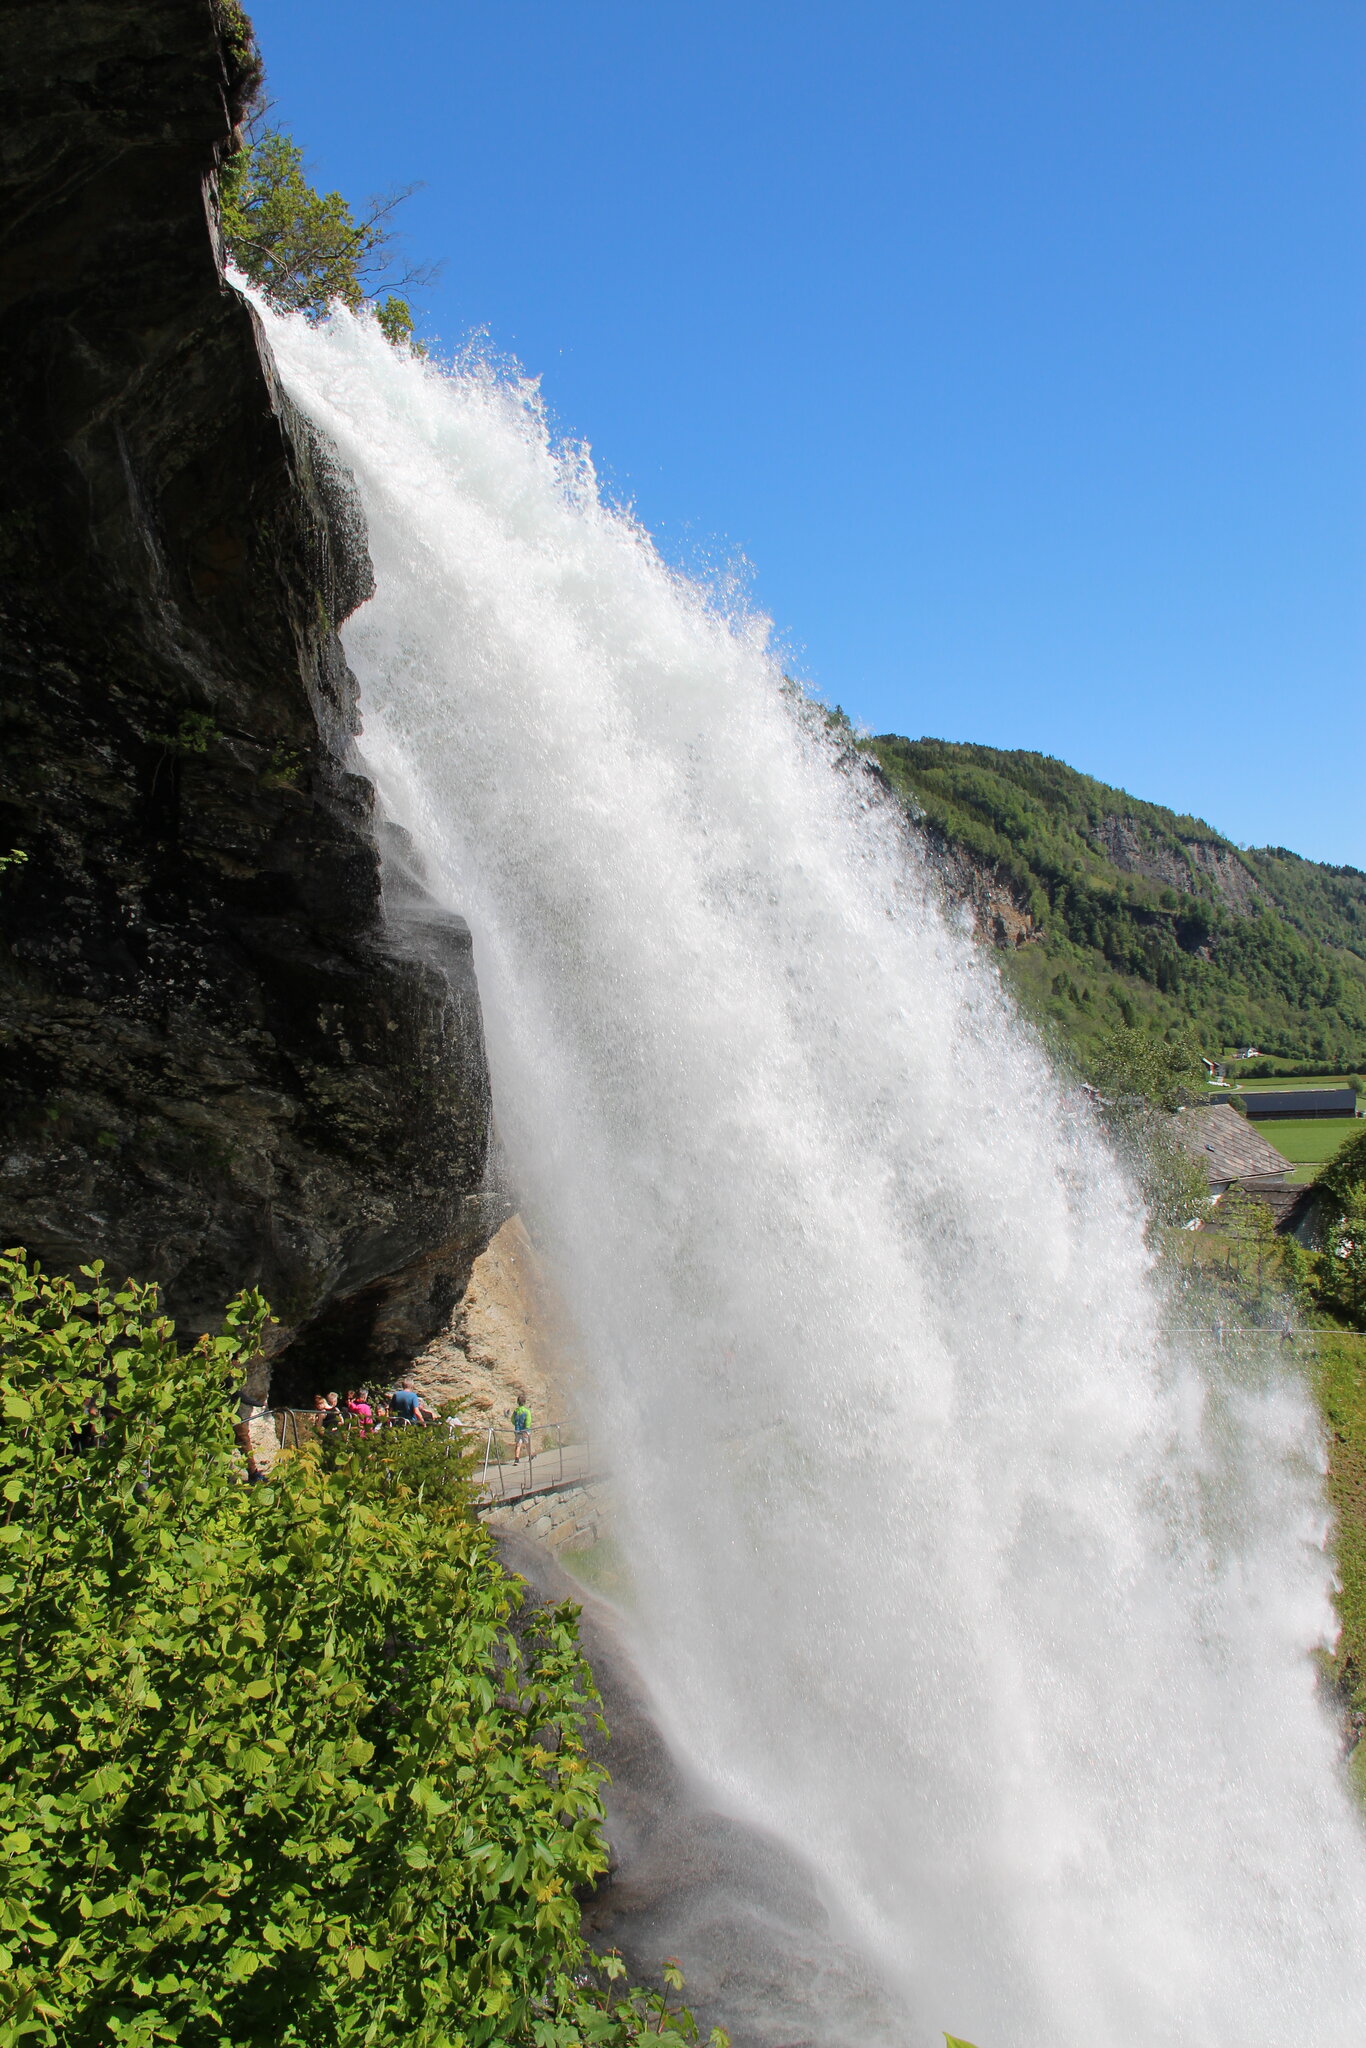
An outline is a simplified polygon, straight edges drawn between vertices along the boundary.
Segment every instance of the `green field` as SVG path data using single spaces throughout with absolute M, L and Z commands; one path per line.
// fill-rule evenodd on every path
M 1284 1092 L 1310 1090 L 1335 1090 L 1351 1086 L 1355 1077 L 1348 1075 L 1320 1078 L 1276 1077 L 1242 1080 L 1234 1073 L 1226 1083 L 1216 1085 L 1236 1088 L 1241 1093 L 1264 1092 Z
M 1359 1118 L 1316 1118 L 1312 1119 L 1269 1119 L 1256 1121 L 1252 1127 L 1296 1166 L 1290 1180 L 1298 1183 L 1312 1180 L 1345 1139 L 1362 1131 L 1363 1125 Z

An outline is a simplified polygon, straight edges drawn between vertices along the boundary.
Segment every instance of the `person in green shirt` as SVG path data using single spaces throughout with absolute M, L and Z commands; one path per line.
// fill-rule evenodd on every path
M 524 1447 L 529 1458 L 532 1454 L 531 1433 L 531 1411 L 523 1395 L 509 1413 L 514 1433 L 514 1462 L 519 1462 Z

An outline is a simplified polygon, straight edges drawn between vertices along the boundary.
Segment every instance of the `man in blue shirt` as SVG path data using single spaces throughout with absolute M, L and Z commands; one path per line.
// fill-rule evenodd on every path
M 401 1424 L 431 1423 L 436 1419 L 433 1411 L 417 1393 L 405 1384 L 389 1394 L 388 1398 L 395 1422 Z

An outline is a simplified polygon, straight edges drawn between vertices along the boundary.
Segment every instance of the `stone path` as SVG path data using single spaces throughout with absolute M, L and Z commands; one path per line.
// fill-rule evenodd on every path
M 485 1469 L 482 1461 L 475 1475 L 476 1488 L 490 1504 L 515 1501 L 532 1494 L 541 1494 L 572 1486 L 581 1486 L 602 1476 L 595 1464 L 591 1446 L 583 1444 L 566 1444 L 562 1447 L 537 1452 L 515 1464 L 505 1449 L 500 1463 L 496 1451 Z

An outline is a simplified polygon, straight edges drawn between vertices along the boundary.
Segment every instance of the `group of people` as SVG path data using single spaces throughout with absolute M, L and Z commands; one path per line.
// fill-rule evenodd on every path
M 361 1386 L 340 1395 L 336 1392 L 318 1393 L 312 1402 L 315 1422 L 320 1434 L 328 1435 L 346 1426 L 365 1434 L 392 1427 L 436 1425 L 441 1419 L 428 1402 L 406 1382 L 380 1396 Z M 244 1458 L 248 1481 L 258 1484 L 266 1475 L 259 1465 L 251 1433 L 253 1424 L 270 1412 L 255 1396 L 255 1390 L 243 1385 L 236 1393 L 237 1416 L 234 1433 Z M 524 1395 L 509 1413 L 514 1439 L 514 1463 L 532 1455 L 531 1412 Z M 85 1426 L 72 1431 L 76 1448 L 84 1448 L 95 1439 L 94 1403 L 88 1405 Z M 446 1427 L 453 1438 L 472 1426 L 454 1413 L 446 1418 Z
M 342 1397 L 335 1392 L 319 1393 L 314 1398 L 313 1408 L 320 1433 L 330 1433 L 344 1426 L 353 1426 L 363 1433 L 387 1427 L 434 1424 L 438 1419 L 434 1409 L 413 1389 L 405 1384 L 379 1397 L 364 1388 L 351 1389 Z
M 435 1424 L 439 1419 L 434 1409 L 407 1383 L 378 1398 L 364 1388 L 354 1389 L 341 1396 L 334 1392 L 316 1394 L 313 1405 L 317 1426 L 322 1433 L 329 1433 L 349 1424 L 364 1433 L 386 1427 Z M 514 1464 L 532 1453 L 531 1410 L 523 1397 L 509 1413 L 514 1439 Z M 463 1426 L 459 1418 L 451 1415 L 447 1424 L 454 1432 Z

